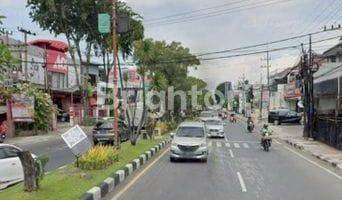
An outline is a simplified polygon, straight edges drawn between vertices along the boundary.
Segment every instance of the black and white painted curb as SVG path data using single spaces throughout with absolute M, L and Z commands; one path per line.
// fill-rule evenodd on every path
M 92 188 L 85 193 L 84 193 L 80 199 L 81 200 L 100 200 L 106 196 L 109 193 L 113 191 L 115 187 L 116 187 L 135 171 L 141 167 L 143 165 L 161 150 L 165 148 L 167 144 L 171 142 L 170 140 L 165 140 L 139 156 L 137 159 L 135 159 L 126 165 L 122 169 L 117 171 L 110 176 L 106 178 L 103 182 Z

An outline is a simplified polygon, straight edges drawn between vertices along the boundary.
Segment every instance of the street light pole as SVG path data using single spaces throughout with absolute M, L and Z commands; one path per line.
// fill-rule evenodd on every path
M 114 92 L 113 105 L 114 119 L 113 126 L 115 137 L 116 146 L 120 146 L 119 136 L 118 125 L 118 107 L 119 103 L 118 98 L 118 83 L 117 64 L 117 50 L 116 31 L 116 25 L 117 19 L 116 6 L 117 0 L 112 0 L 112 36 L 113 56 L 113 67 L 114 83 L 113 94 Z

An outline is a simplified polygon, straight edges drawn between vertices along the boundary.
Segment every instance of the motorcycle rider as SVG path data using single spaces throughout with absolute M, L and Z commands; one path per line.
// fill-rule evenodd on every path
M 268 124 L 264 124 L 262 129 L 261 130 L 261 137 L 262 135 L 261 142 L 261 146 L 263 143 L 263 139 L 264 141 L 265 136 L 270 136 L 272 135 L 272 131 L 269 127 Z
M 248 117 L 247 122 L 247 129 L 249 130 L 251 128 L 252 131 L 254 127 L 254 121 L 253 123 L 252 117 Z M 251 125 L 253 127 L 250 127 Z
M 2 121 L 1 123 L 0 121 L 0 143 L 4 142 L 5 137 L 6 139 L 6 134 L 8 129 L 6 123 L 6 121 Z
M 235 114 L 233 112 L 230 116 L 230 122 L 235 123 L 236 121 Z

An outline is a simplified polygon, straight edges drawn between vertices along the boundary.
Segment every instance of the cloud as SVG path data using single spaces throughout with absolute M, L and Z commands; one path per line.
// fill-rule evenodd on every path
M 26 6 L 26 1 L 24 0 L 0 0 L 1 5 L 0 12 L 5 11 L 8 9 L 16 9 L 21 8 Z

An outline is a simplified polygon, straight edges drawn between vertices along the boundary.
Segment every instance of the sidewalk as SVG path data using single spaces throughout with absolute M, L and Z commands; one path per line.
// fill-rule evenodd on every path
M 9 144 L 20 145 L 28 145 L 33 144 L 42 143 L 50 141 L 57 140 L 61 139 L 61 135 L 71 128 L 72 127 L 62 126 L 64 127 L 59 127 L 58 129 L 54 131 L 50 131 L 46 134 L 43 135 L 29 136 L 18 137 L 8 138 L 5 140 L 5 143 Z M 93 127 L 91 126 L 80 126 L 85 133 L 88 134 L 90 133 Z
M 289 125 L 287 126 L 271 126 L 275 133 L 276 137 L 301 150 L 308 152 L 313 156 L 328 163 L 333 166 L 341 170 L 342 168 L 342 151 L 339 150 L 318 141 L 311 141 L 306 139 L 302 137 L 303 131 L 303 125 Z
M 279 138 L 292 146 L 301 150 L 308 152 L 313 156 L 328 163 L 337 169 L 342 170 L 342 151 L 329 146 L 321 142 L 317 141 L 311 141 L 306 139 L 302 137 L 303 133 L 303 125 L 285 125 L 275 126 L 271 125 L 270 127 L 274 132 L 275 137 Z M 238 119 L 243 120 L 241 121 L 246 121 L 246 118 L 241 115 L 236 115 Z M 257 127 L 261 127 L 263 122 L 259 122 L 255 119 L 255 123 Z

